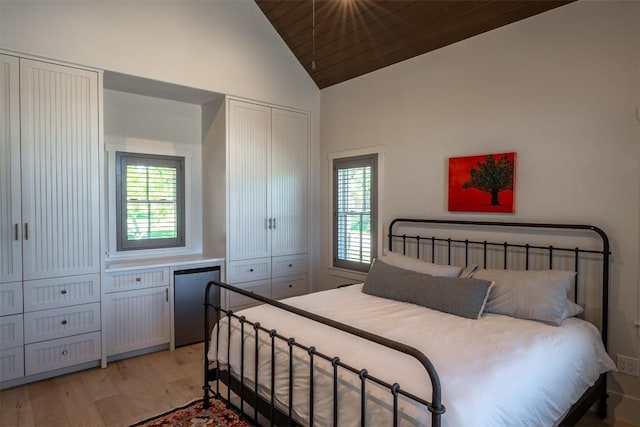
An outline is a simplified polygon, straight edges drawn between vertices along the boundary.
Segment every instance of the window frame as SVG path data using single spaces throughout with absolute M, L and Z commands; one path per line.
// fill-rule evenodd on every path
M 377 258 L 383 243 L 381 237 L 383 194 L 381 183 L 383 183 L 385 146 L 378 146 L 365 149 L 350 150 L 328 154 L 329 162 L 329 171 L 331 198 L 329 206 L 330 221 L 329 264 L 329 270 L 336 272 L 339 276 L 349 272 L 357 275 L 368 272 L 370 264 L 338 259 L 337 214 L 337 165 L 350 163 L 355 165 L 367 158 L 373 166 L 372 174 L 371 217 L 371 259 Z
M 140 250 L 184 248 L 186 244 L 185 209 L 185 157 L 144 153 L 137 153 L 121 151 L 115 151 L 115 191 L 116 207 L 115 211 L 116 233 L 116 250 L 120 252 Z M 129 160 L 143 161 L 146 166 L 176 166 L 177 171 L 176 178 L 176 220 L 177 234 L 175 238 L 144 239 L 131 241 L 126 239 L 127 234 L 126 205 L 126 193 L 122 191 L 126 185 L 126 176 L 123 172 Z

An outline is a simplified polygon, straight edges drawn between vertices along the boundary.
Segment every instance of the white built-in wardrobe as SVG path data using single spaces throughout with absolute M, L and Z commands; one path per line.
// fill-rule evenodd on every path
M 98 72 L 0 54 L 0 385 L 7 386 L 26 377 L 37 379 L 99 362 L 101 356 L 100 307 L 100 171 L 99 104 L 101 77 Z
M 283 298 L 308 292 L 308 163 L 309 113 L 237 99 L 228 98 L 222 104 L 203 108 L 212 110 L 211 116 L 215 116 L 210 134 L 205 133 L 203 148 L 205 183 L 205 229 L 212 230 L 205 240 L 205 251 L 226 254 L 226 282 L 264 296 L 275 298 Z M 252 305 L 253 300 L 236 294 L 227 294 L 223 301 L 229 307 L 235 310 Z

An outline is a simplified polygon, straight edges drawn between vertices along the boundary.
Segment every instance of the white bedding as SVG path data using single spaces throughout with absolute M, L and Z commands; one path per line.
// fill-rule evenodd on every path
M 367 295 L 361 292 L 362 284 L 347 287 L 288 299 L 286 303 L 415 347 L 427 355 L 437 369 L 442 386 L 442 401 L 447 410 L 442 419 L 442 426 L 552 426 L 562 419 L 570 407 L 601 374 L 616 367 L 603 348 L 598 330 L 592 324 L 570 317 L 560 327 L 488 313 L 478 320 L 472 320 L 410 304 Z M 259 321 L 261 325 L 306 345 L 314 345 L 318 351 L 330 356 L 340 356 L 341 361 L 358 368 L 366 368 L 369 374 L 391 383 L 398 382 L 402 388 L 430 401 L 431 385 L 424 368 L 411 357 L 268 306 L 259 306 L 239 312 L 251 321 Z M 314 425 L 332 425 L 332 369 L 329 363 L 320 361 L 315 369 Z M 339 426 L 360 425 L 359 379 L 351 374 L 341 374 Z M 299 350 L 296 354 L 294 390 L 295 416 L 308 425 L 308 357 Z M 367 383 L 367 425 L 391 426 L 389 407 L 392 401 L 390 393 Z M 286 408 L 288 401 L 288 347 L 280 345 L 276 358 L 281 365 L 276 364 L 276 398 L 280 408 Z M 259 360 L 259 391 L 265 397 L 269 396 L 271 358 L 268 334 L 261 334 Z M 425 408 L 402 400 L 400 425 L 430 425 L 432 419 Z M 252 386 L 254 376 L 253 329 L 246 328 L 244 381 Z M 223 324 L 220 335 L 220 354 L 216 356 L 215 329 L 208 358 L 218 362 L 223 368 L 227 366 L 227 325 Z M 239 328 L 232 321 L 231 369 L 236 376 L 240 373 Z

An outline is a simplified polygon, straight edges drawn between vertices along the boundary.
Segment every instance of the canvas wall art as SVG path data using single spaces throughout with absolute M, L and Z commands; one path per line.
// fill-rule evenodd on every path
M 475 212 L 514 213 L 515 175 L 516 152 L 505 153 L 449 158 L 449 177 L 448 210 L 452 212 Z

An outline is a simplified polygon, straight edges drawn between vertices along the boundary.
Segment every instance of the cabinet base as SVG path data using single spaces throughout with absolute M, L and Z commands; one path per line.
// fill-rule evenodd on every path
M 0 390 L 2 390 L 30 383 L 42 380 L 67 374 L 100 366 L 100 360 L 96 360 L 72 366 L 49 371 L 37 374 L 22 377 L 11 380 L 0 382 Z
M 128 352 L 114 355 L 107 357 L 107 363 L 109 363 L 124 359 L 135 357 L 155 352 L 169 349 L 169 345 L 167 342 L 166 344 L 162 344 L 154 346 Z

